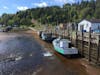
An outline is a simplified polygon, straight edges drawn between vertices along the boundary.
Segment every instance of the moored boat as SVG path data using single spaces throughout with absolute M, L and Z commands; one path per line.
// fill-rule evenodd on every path
M 71 41 L 67 40 L 69 39 L 64 39 L 58 38 L 54 40 L 53 39 L 53 44 L 55 51 L 56 51 L 64 55 L 69 55 L 78 54 L 78 50 L 74 47 L 71 46 Z
M 39 31 L 38 34 L 41 39 L 42 37 L 41 36 L 43 31 Z
M 53 33 L 42 32 L 41 35 L 41 39 L 48 42 L 52 42 L 56 37 L 51 34 Z

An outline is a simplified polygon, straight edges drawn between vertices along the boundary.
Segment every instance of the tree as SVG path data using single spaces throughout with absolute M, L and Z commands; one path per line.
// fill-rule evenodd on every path
M 7 26 L 8 25 L 14 25 L 14 20 L 8 20 Z
M 85 18 L 86 19 L 90 19 L 95 18 L 100 19 L 100 0 L 89 0 L 91 1 L 86 0 L 82 0 L 82 2 L 80 3 L 76 3 L 70 4 L 68 3 L 64 4 L 62 8 L 58 6 L 51 6 L 40 8 L 35 8 L 29 9 L 25 11 L 20 11 L 15 14 L 3 14 L 0 18 L 0 23 L 2 24 L 9 25 L 13 24 L 20 25 L 24 25 L 29 26 L 31 24 L 31 20 L 34 19 L 39 22 L 43 24 L 48 24 L 49 26 L 49 24 L 53 25 L 51 24 L 55 25 L 59 23 L 61 23 L 74 22 L 72 21 L 76 22 L 80 21 L 80 20 Z

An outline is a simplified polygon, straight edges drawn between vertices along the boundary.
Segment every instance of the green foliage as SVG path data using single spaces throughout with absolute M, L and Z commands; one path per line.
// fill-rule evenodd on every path
M 39 22 L 43 24 L 47 24 L 50 25 L 48 24 L 54 25 L 58 25 L 56 24 L 61 23 L 74 22 L 72 21 L 76 22 L 80 21 L 80 20 L 85 18 L 86 19 L 90 19 L 95 18 L 100 19 L 100 0 L 95 0 L 97 1 L 93 0 L 87 1 L 82 0 L 82 2 L 81 3 L 67 4 L 63 5 L 63 7 L 62 8 L 58 6 L 45 7 L 41 8 L 35 8 L 29 9 L 25 11 L 20 11 L 15 14 L 3 14 L 0 19 L 0 23 L 2 24 L 9 25 L 20 25 L 18 26 L 22 25 L 31 26 L 29 25 L 33 26 L 35 25 L 32 25 L 31 20 L 34 19 Z

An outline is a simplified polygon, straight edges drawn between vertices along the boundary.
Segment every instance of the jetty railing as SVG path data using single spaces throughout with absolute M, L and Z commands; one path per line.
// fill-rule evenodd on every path
M 78 49 L 81 55 L 85 57 L 87 59 L 88 59 L 89 62 L 94 62 L 92 63 L 100 64 L 100 34 L 92 33 L 88 32 L 90 33 L 80 32 L 76 32 L 76 38 L 74 43 L 73 43 Z

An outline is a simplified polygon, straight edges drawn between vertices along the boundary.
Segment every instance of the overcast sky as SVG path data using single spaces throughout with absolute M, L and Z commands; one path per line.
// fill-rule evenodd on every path
M 61 6 L 66 3 L 75 3 L 75 1 L 78 2 L 76 1 L 81 1 L 79 0 L 0 0 L 0 15 L 2 15 L 4 13 L 15 13 L 20 10 L 22 10 L 22 11 L 27 9 L 30 8 L 43 7 L 56 5 Z

